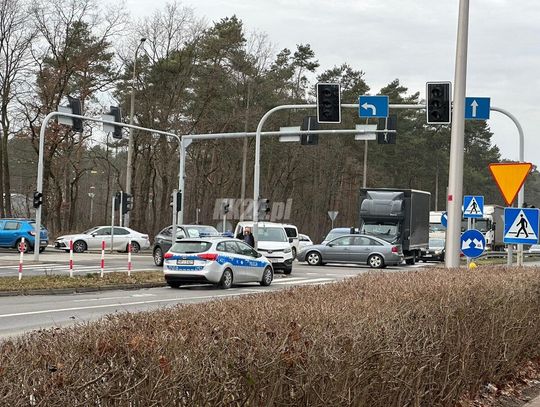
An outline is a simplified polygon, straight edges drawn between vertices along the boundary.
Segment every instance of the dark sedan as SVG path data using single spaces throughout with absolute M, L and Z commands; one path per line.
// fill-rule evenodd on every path
M 429 245 L 428 250 L 423 252 L 420 259 L 424 262 L 429 261 L 444 261 L 445 255 L 445 239 L 439 238 L 429 238 Z
M 339 237 L 323 244 L 304 247 L 298 254 L 296 258 L 300 261 L 306 261 L 310 266 L 323 265 L 326 263 L 349 263 L 366 264 L 373 268 L 383 268 L 389 265 L 398 265 L 402 263 L 403 259 L 403 255 L 399 247 L 391 244 L 382 239 L 366 235 L 353 234 Z

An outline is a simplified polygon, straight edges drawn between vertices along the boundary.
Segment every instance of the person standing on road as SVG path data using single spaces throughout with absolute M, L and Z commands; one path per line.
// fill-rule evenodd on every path
M 245 227 L 244 230 L 243 241 L 252 247 L 256 246 L 255 245 L 254 237 L 253 236 L 249 227 Z

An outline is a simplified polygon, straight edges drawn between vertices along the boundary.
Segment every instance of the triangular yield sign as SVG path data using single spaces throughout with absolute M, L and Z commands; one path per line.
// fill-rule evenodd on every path
M 532 168 L 532 163 L 494 163 L 489 164 L 489 168 L 500 190 L 505 201 L 508 206 L 512 205 L 515 198 L 521 188 Z

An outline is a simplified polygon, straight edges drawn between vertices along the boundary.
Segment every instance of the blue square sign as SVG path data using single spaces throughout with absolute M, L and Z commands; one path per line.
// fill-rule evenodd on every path
M 535 208 L 510 208 L 508 207 L 504 209 L 504 233 L 503 242 L 507 244 L 538 244 L 539 219 L 539 209 Z
M 359 117 L 369 118 L 370 117 L 384 118 L 388 116 L 389 112 L 389 100 L 388 96 L 359 96 Z
M 465 119 L 474 120 L 488 120 L 490 116 L 490 98 L 486 97 L 466 97 L 465 104 Z
M 463 211 L 463 218 L 484 218 L 484 196 L 464 196 Z

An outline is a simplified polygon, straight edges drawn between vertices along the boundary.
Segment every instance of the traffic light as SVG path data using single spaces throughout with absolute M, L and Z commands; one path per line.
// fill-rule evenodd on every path
M 178 212 L 182 210 L 182 193 L 181 191 L 177 191 L 176 194 L 176 199 L 177 207 L 176 212 Z
M 378 121 L 377 130 L 397 130 L 397 115 L 390 115 L 385 118 L 380 118 Z M 378 144 L 396 144 L 396 132 L 389 132 L 387 133 L 377 133 Z
M 122 122 L 122 118 L 121 111 L 120 107 L 114 106 L 110 106 L 110 115 L 114 116 L 114 121 L 117 122 L 121 123 Z M 113 138 L 118 139 L 122 139 L 123 136 L 122 131 L 122 127 L 120 126 L 114 126 L 113 137 Z
M 427 124 L 451 124 L 451 82 L 429 82 L 426 84 L 427 114 Z
M 317 116 L 307 116 L 303 118 L 303 122 L 301 126 L 301 130 L 319 130 L 319 125 L 317 121 Z M 301 145 L 318 145 L 318 139 L 319 135 L 317 134 L 301 134 Z
M 341 123 L 341 112 L 340 89 L 340 85 L 333 83 L 317 83 L 317 119 L 318 123 Z
M 222 212 L 225 217 L 229 212 L 230 204 L 226 201 L 225 200 L 222 204 Z
M 270 200 L 268 199 L 260 199 L 259 202 L 259 218 L 262 218 L 266 216 L 270 213 L 271 210 L 270 205 Z
M 133 195 L 129 194 L 125 192 L 122 192 L 122 214 L 125 214 L 133 209 Z
M 78 115 L 82 115 L 81 110 L 81 103 L 79 99 L 73 98 L 69 96 L 68 95 L 69 106 L 71 110 L 72 114 Z M 79 118 L 72 118 L 73 127 L 73 131 L 81 133 L 83 132 L 83 120 Z
M 113 211 L 118 209 L 120 208 L 121 196 L 122 192 L 116 192 L 114 198 L 114 204 Z
M 171 200 L 170 205 L 172 209 L 174 206 L 175 192 L 176 194 L 176 211 L 174 212 L 178 212 L 182 210 L 182 205 L 181 207 L 182 201 L 182 192 L 180 191 L 176 191 L 171 194 Z
M 34 190 L 33 197 L 33 207 L 37 209 L 38 208 L 43 204 L 43 195 L 41 192 L 35 191 Z

